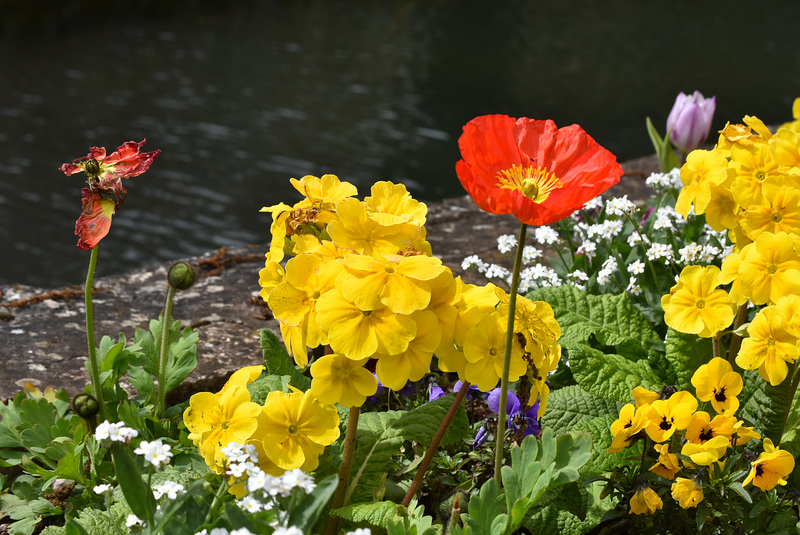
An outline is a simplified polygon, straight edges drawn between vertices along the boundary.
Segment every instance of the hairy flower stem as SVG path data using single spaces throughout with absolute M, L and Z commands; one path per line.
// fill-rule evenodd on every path
M 214 515 L 219 504 L 228 488 L 227 478 L 226 480 L 224 477 L 216 492 L 211 505 L 205 518 L 203 522 L 204 525 L 210 523 Z
M 462 385 L 445 417 L 439 427 L 418 469 L 414 479 L 411 484 L 401 504 L 406 507 L 410 504 L 411 500 L 416 493 L 420 486 L 436 452 L 446 432 L 466 394 L 470 386 L 470 382 L 464 382 Z
M 171 336 L 171 324 L 172 326 L 171 314 L 175 292 L 175 288 L 170 284 L 168 284 L 168 290 L 162 315 L 162 319 L 159 348 L 158 375 L 158 402 L 156 408 L 156 415 L 160 415 L 164 411 L 167 389 L 167 381 L 166 374 L 169 355 L 169 351 Z
M 735 359 L 738 353 L 742 338 L 742 337 L 734 332 L 731 337 L 730 345 L 728 355 L 728 359 L 732 366 L 735 362 Z M 747 303 L 739 306 L 732 330 L 736 331 L 746 321 L 747 313 Z
M 98 251 L 97 244 L 91 251 L 85 286 L 85 308 L 86 328 L 89 358 L 90 375 L 94 397 L 98 401 L 100 420 L 106 420 L 106 408 L 103 395 L 103 388 L 100 377 L 100 367 L 97 358 L 93 320 L 92 293 L 94 276 L 96 267 Z
M 507 328 L 501 384 L 500 403 L 496 439 L 496 448 L 494 476 L 499 488 L 502 488 L 501 472 L 504 456 L 504 446 L 507 402 L 508 380 L 514 331 L 517 293 L 519 287 L 522 256 L 526 235 L 527 225 L 522 223 L 520 229 L 517 248 L 517 252 L 513 269 L 511 288 L 509 294 L 509 307 Z
M 342 462 L 339 474 L 339 482 L 333 498 L 331 509 L 338 509 L 344 506 L 350 477 L 355 447 L 356 437 L 360 412 L 360 407 L 350 407 L 346 436 L 343 445 Z M 339 517 L 331 514 L 325 535 L 334 535 L 338 532 Z

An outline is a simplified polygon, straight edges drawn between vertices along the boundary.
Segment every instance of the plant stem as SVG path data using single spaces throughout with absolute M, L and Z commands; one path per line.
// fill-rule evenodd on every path
M 440 425 L 438 430 L 426 452 L 425 456 L 422 461 L 412 482 L 401 504 L 406 507 L 410 504 L 411 500 L 416 493 L 420 486 L 436 452 L 446 432 L 466 394 L 471 384 L 465 381 L 462 385 L 445 417 Z
M 100 377 L 100 367 L 97 358 L 93 320 L 92 294 L 93 282 L 97 262 L 98 248 L 98 244 L 91 251 L 85 286 L 85 306 L 86 328 L 89 357 L 90 377 L 94 396 L 98 403 L 101 419 L 106 421 L 106 408 L 103 395 L 103 388 Z
M 227 481 L 224 477 L 218 489 L 210 506 L 207 514 L 203 522 L 204 525 L 209 523 L 218 504 L 228 487 Z
M 167 390 L 167 380 L 166 375 L 171 337 L 171 313 L 175 292 L 175 288 L 170 284 L 168 284 L 168 291 L 162 316 L 161 333 L 158 368 L 158 401 L 156 407 L 156 416 L 160 415 L 163 411 L 165 407 L 165 401 Z
M 728 356 L 729 361 L 733 366 L 741 343 L 742 337 L 734 333 L 731 338 Z M 746 303 L 739 306 L 735 319 L 733 329 L 735 331 L 744 324 L 747 316 L 747 305 Z
M 360 407 L 350 407 L 347 430 L 343 446 L 342 463 L 339 474 L 339 482 L 333 498 L 331 509 L 338 509 L 344 506 L 350 477 L 355 447 L 356 437 L 360 412 Z M 333 535 L 338 531 L 339 517 L 331 514 L 326 531 L 326 535 Z
M 517 293 L 519 285 L 522 260 L 522 252 L 526 238 L 527 225 L 523 223 L 520 228 L 516 257 L 513 270 L 511 288 L 509 294 L 509 307 L 508 318 L 501 384 L 500 404 L 496 437 L 496 447 L 494 476 L 499 488 L 502 488 L 501 472 L 504 456 L 504 447 L 508 384 L 508 377 L 510 368 L 511 352 L 513 342 Z

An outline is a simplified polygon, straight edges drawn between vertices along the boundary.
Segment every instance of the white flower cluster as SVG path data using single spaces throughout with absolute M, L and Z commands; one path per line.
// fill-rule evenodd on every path
M 153 488 L 153 494 L 155 499 L 157 500 L 166 495 L 168 499 L 173 500 L 177 498 L 177 497 L 186 493 L 185 487 L 183 485 L 169 480 L 160 485 L 155 485 Z
M 601 223 L 585 226 L 586 236 L 590 239 L 597 237 L 603 239 L 610 240 L 620 234 L 623 229 L 623 220 L 606 220 Z
M 93 491 L 98 495 L 106 494 L 110 493 L 113 489 L 112 485 L 106 484 L 102 484 L 93 487 Z
M 544 226 L 538 227 L 534 230 L 535 239 L 539 244 L 544 245 L 551 245 L 557 243 L 559 239 L 559 236 L 557 231 L 550 227 Z
M 581 210 L 594 210 L 602 208 L 605 205 L 601 196 L 597 196 L 584 204 Z
M 672 206 L 667 206 L 658 209 L 656 212 L 655 221 L 653 227 L 654 230 L 675 230 L 686 224 L 686 221 L 681 214 L 677 213 Z
M 524 294 L 532 290 L 543 287 L 560 286 L 562 282 L 557 273 L 553 270 L 540 264 L 526 268 L 520 272 L 520 281 L 518 291 Z
M 370 529 L 368 528 L 358 528 L 358 529 L 346 533 L 345 535 L 372 535 Z
M 719 248 L 708 244 L 702 245 L 695 243 L 690 243 L 678 251 L 680 255 L 680 262 L 686 264 L 690 264 L 698 262 L 711 263 L 721 256 L 723 251 Z
M 674 252 L 669 244 L 653 243 L 645 254 L 650 261 L 653 261 L 664 258 L 664 263 L 668 265 L 675 261 Z
M 596 244 L 593 242 L 588 240 L 584 240 L 582 244 L 578 248 L 575 254 L 577 255 L 584 254 L 588 259 L 592 259 L 596 254 Z
M 636 275 L 644 273 L 645 267 L 645 263 L 638 259 L 633 262 L 626 267 L 627 271 L 632 275 Z
M 638 297 L 643 291 L 642 287 L 638 283 L 636 276 L 632 276 L 626 289 L 626 291 Z
M 99 442 L 105 440 L 109 440 L 113 442 L 129 443 L 132 438 L 138 436 L 138 431 L 129 427 L 125 427 L 123 422 L 111 423 L 106 420 L 97 426 L 95 433 L 95 439 Z
M 598 273 L 597 280 L 599 284 L 603 285 L 607 284 L 611 281 L 612 275 L 618 271 L 618 265 L 617 260 L 613 257 L 609 257 L 603 264 L 600 271 Z
M 479 273 L 485 273 L 489 266 L 488 264 L 487 264 L 476 255 L 471 255 L 463 259 L 461 266 L 464 271 L 468 270 L 469 268 L 474 266 Z
M 516 247 L 517 243 L 517 238 L 513 235 L 508 234 L 506 235 L 502 235 L 497 238 L 498 248 L 499 251 L 504 254 L 510 252 Z
M 510 277 L 510 271 L 506 268 L 502 266 L 495 264 L 490 264 L 487 268 L 483 274 L 488 279 L 500 279 L 508 281 Z
M 623 197 L 609 199 L 606 203 L 606 213 L 609 215 L 625 216 L 626 214 L 633 215 L 637 209 L 636 204 L 629 200 L 625 194 Z
M 580 270 L 575 270 L 567 275 L 567 282 L 572 285 L 580 289 L 586 289 L 585 283 L 589 280 L 589 276 L 584 272 Z
M 630 247 L 633 247 L 642 243 L 646 244 L 650 244 L 650 240 L 647 235 L 640 234 L 636 229 L 628 237 L 627 242 Z
M 157 439 L 157 440 L 150 442 L 142 440 L 139 445 L 134 451 L 134 453 L 144 456 L 146 461 L 147 461 L 157 468 L 162 465 L 168 465 L 173 455 L 170 446 L 163 443 L 161 439 Z
M 213 528 L 209 533 L 205 528 L 201 531 L 196 533 L 196 535 L 256 535 L 251 532 L 246 528 L 240 528 L 229 532 L 226 528 Z M 294 528 L 292 529 L 297 529 L 297 535 L 303 535 L 301 530 Z M 280 533 L 277 529 L 272 533 Z
M 542 258 L 543 252 L 539 249 L 533 246 L 527 246 L 523 247 L 522 260 L 524 264 L 529 264 L 534 262 L 538 259 Z
M 683 185 L 680 176 L 680 168 L 676 167 L 667 173 L 653 173 L 646 179 L 645 183 L 655 189 L 668 188 L 680 189 Z

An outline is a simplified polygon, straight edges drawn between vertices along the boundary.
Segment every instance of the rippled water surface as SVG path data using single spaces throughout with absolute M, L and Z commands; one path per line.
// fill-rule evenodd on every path
M 553 119 L 561 126 L 577 122 L 622 160 L 652 152 L 643 124 L 649 114 L 661 129 L 677 92 L 698 89 L 718 99 L 717 127 L 752 113 L 773 124 L 790 119 L 791 102 L 800 94 L 800 56 L 796 39 L 800 10 L 796 3 L 780 2 L 755 8 L 743 0 L 697 7 L 695 2 L 556 1 L 460 2 L 453 1 L 341 2 L 328 1 L 276 2 L 52 2 L 37 2 L 35 8 L 20 0 L 1 5 L 0 64 L 3 73 L 0 84 L 0 282 L 52 286 L 82 282 L 89 254 L 75 248 L 74 222 L 80 212 L 81 176 L 66 177 L 57 170 L 61 164 L 86 154 L 93 144 L 113 149 L 123 141 L 147 139 L 146 149 L 163 151 L 149 172 L 126 183 L 130 194 L 115 217 L 110 235 L 102 242 L 98 275 L 121 272 L 154 262 L 167 261 L 231 244 L 266 243 L 270 216 L 258 213 L 261 206 L 298 200 L 288 178 L 333 173 L 358 185 L 363 194 L 377 178 L 404 182 L 416 197 L 428 201 L 464 194 L 454 172 L 461 126 L 476 115 L 495 113 Z

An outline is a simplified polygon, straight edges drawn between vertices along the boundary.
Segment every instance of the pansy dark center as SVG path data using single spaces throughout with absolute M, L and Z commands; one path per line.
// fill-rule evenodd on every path
M 715 400 L 721 403 L 726 401 L 727 397 L 725 393 L 725 389 L 723 386 L 723 388 L 717 391 L 715 391 L 714 396 Z
M 504 170 L 499 173 L 497 178 L 498 180 L 497 184 L 500 188 L 517 190 L 533 202 L 538 204 L 545 201 L 553 190 L 563 187 L 563 185 L 554 173 L 549 172 L 546 168 L 536 167 L 525 167 L 515 164 L 509 169 Z

